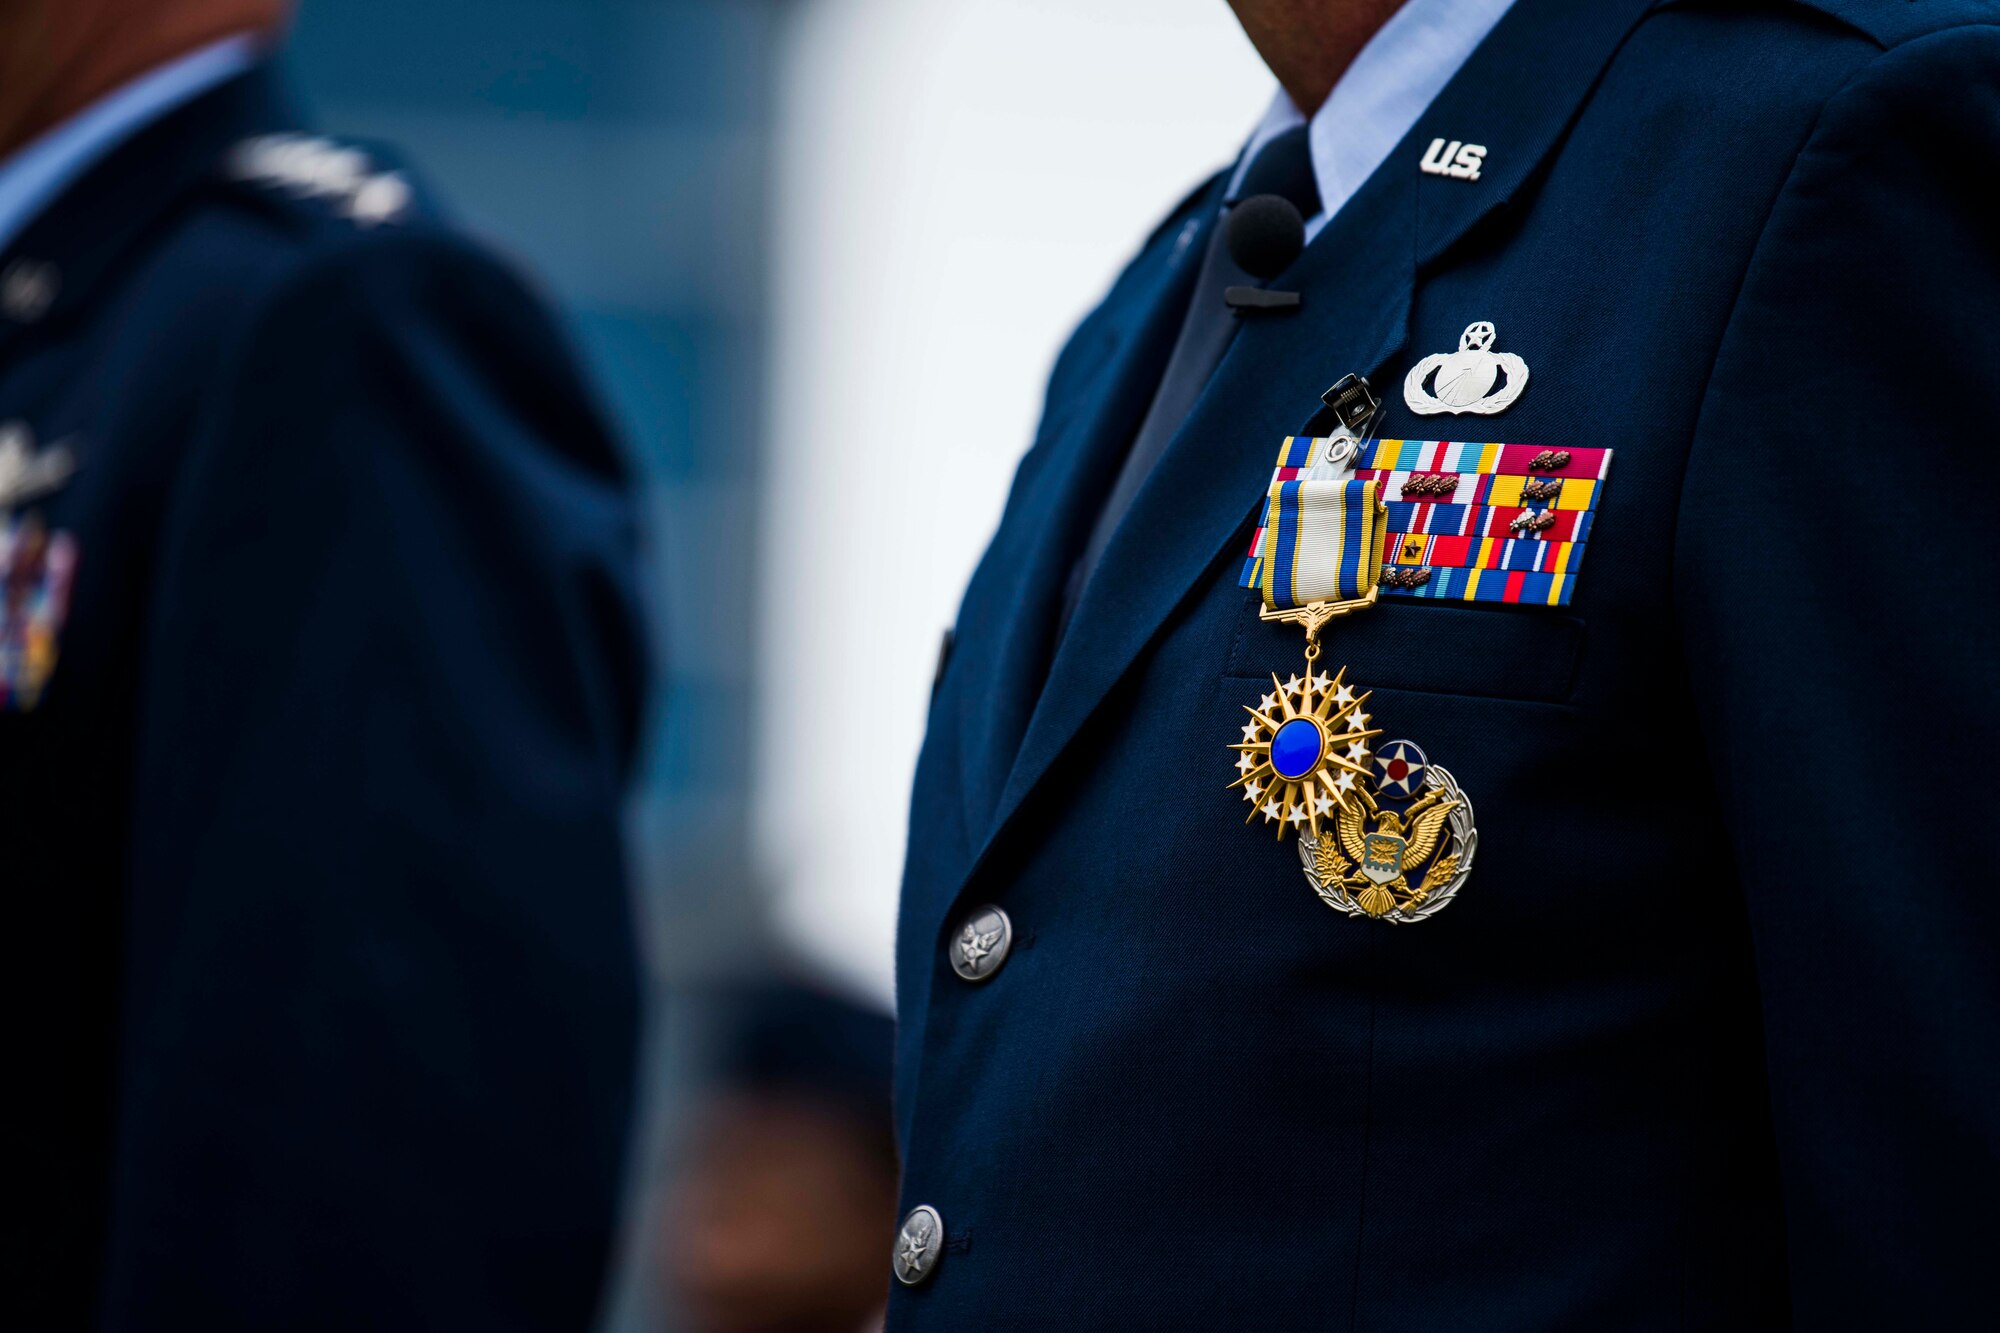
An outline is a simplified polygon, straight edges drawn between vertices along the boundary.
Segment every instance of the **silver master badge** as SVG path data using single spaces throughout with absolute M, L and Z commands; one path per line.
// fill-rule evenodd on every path
M 1519 355 L 1492 351 L 1498 333 L 1493 323 L 1479 320 L 1465 328 L 1457 353 L 1428 355 L 1409 370 L 1404 383 L 1406 405 L 1417 415 L 1435 415 L 1440 413 L 1493 415 L 1505 410 L 1518 398 L 1529 380 L 1529 367 Z

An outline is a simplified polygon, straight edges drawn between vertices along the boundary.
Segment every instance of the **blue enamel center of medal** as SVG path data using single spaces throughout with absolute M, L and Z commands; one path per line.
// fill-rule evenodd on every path
M 1324 750 L 1324 739 L 1318 724 L 1307 718 L 1296 718 L 1280 726 L 1271 742 L 1270 763 L 1280 777 L 1289 781 L 1295 781 L 1311 773 L 1320 761 Z

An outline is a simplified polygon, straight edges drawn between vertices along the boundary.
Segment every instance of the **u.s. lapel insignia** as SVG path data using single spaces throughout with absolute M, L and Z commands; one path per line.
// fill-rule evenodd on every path
M 1428 355 L 1411 368 L 1404 381 L 1406 405 L 1416 414 L 1465 413 L 1492 415 L 1505 410 L 1517 400 L 1529 380 L 1529 368 L 1520 356 L 1491 350 L 1498 334 L 1492 322 L 1478 321 L 1465 328 L 1457 353 Z
M 45 496 L 61 488 L 76 470 L 74 454 L 66 445 L 59 442 L 37 451 L 34 446 L 33 434 L 24 423 L 10 422 L 0 426 L 0 513 Z
M 1479 181 L 1488 151 L 1487 146 L 1438 137 L 1433 139 L 1420 162 L 1420 170 L 1425 174 L 1469 181 Z
M 1299 624 L 1306 634 L 1305 670 L 1281 681 L 1274 672 L 1271 690 L 1251 706 L 1235 751 L 1236 787 L 1252 808 L 1246 822 L 1274 823 L 1278 839 L 1297 831 L 1309 883 L 1325 903 L 1350 914 L 1400 923 L 1426 919 L 1452 900 L 1469 875 L 1476 838 L 1469 804 L 1448 772 L 1429 763 L 1417 745 L 1397 740 L 1375 756 L 1367 693 L 1348 684 L 1344 668 L 1329 676 L 1319 667 L 1321 631 L 1335 619 L 1373 607 L 1381 590 L 1388 515 L 1380 478 L 1355 475 L 1365 447 L 1359 434 L 1379 409 L 1363 380 L 1350 375 L 1325 396 L 1341 420 L 1336 436 L 1286 439 L 1266 496 L 1265 513 L 1239 581 L 1262 595 L 1264 621 Z

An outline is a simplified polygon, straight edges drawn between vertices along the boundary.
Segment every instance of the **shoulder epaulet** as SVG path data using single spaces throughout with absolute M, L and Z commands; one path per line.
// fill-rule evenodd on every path
M 324 138 L 300 134 L 271 134 L 242 141 L 229 151 L 222 166 L 225 180 L 285 198 L 312 203 L 320 209 L 364 229 L 409 221 L 417 205 L 417 192 L 406 171 L 385 166 L 373 152 Z
M 1946 29 L 1971 24 L 2000 22 L 2000 0 L 1791 0 L 1795 3 L 1821 12 L 1858 31 L 1886 49 Z

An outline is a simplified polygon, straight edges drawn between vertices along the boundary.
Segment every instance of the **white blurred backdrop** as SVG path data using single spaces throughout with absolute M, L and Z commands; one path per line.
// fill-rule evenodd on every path
M 762 574 L 754 834 L 783 942 L 847 983 L 886 1002 L 908 798 L 940 637 L 996 523 L 1015 464 L 1030 442 L 1044 379 L 1062 340 L 1172 203 L 1236 152 L 1265 109 L 1274 87 L 1222 0 L 818 0 L 795 11 L 781 63 L 776 167 L 773 373 Z

